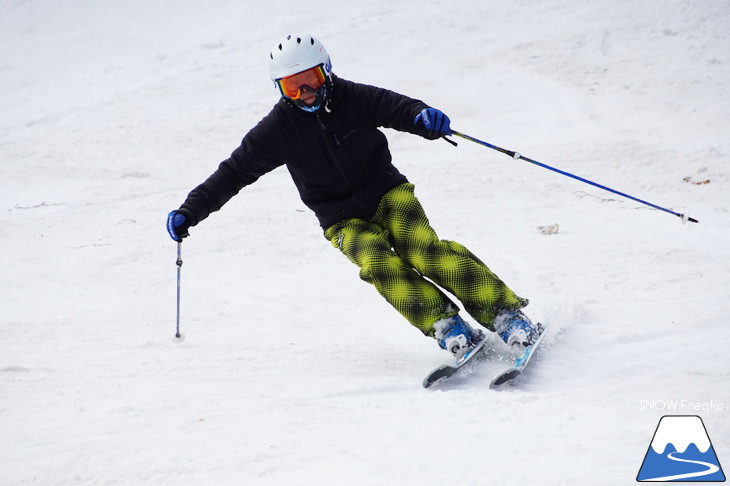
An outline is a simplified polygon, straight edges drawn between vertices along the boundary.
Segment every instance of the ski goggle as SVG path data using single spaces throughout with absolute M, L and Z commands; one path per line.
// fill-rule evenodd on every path
M 311 68 L 296 74 L 277 79 L 276 82 L 283 96 L 292 99 L 299 99 L 302 93 L 301 90 L 302 87 L 307 87 L 314 91 L 318 90 L 325 83 L 326 77 L 322 64 Z

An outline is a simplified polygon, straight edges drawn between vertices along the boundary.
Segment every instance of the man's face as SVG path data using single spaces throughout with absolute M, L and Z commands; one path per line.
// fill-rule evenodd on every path
M 315 103 L 317 90 L 325 83 L 326 77 L 322 64 L 298 73 L 278 79 L 277 83 L 283 96 L 287 97 L 293 100 L 300 100 L 307 106 L 311 106 Z
M 308 106 L 312 106 L 315 102 L 317 94 L 316 90 L 312 90 L 306 86 L 301 89 L 301 96 L 300 98 L 302 102 Z

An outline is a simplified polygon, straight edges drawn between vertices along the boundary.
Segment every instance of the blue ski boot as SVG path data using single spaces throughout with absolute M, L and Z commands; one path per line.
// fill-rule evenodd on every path
M 528 346 L 534 343 L 541 333 L 539 326 L 537 327 L 519 310 L 511 310 L 502 310 L 495 318 L 494 325 L 496 331 L 505 343 L 509 346 Z
M 458 314 L 451 317 L 439 320 L 434 325 L 434 335 L 437 340 L 440 347 L 452 353 L 458 361 L 464 358 L 473 347 L 484 339 L 484 333 L 480 330 L 472 329 Z

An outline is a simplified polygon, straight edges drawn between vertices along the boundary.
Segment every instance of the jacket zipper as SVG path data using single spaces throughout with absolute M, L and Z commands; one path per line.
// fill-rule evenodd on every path
M 326 127 L 322 121 L 319 112 L 315 115 L 319 125 L 321 133 L 331 159 L 339 175 L 344 182 L 349 192 L 353 193 L 353 189 L 348 178 L 347 177 L 332 148 L 331 141 L 328 139 Z M 367 209 L 367 207 L 358 200 L 353 194 L 351 197 L 352 201 L 358 205 L 361 209 Z M 332 133 L 332 137 L 336 146 L 341 144 L 334 133 Z

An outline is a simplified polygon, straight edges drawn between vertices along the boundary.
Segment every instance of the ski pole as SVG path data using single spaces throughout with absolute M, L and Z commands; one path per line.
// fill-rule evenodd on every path
M 177 294 L 176 331 L 175 336 L 171 339 L 176 343 L 181 343 L 185 340 L 185 335 L 180 333 L 180 306 L 181 284 L 180 286 L 181 278 L 181 267 L 183 263 L 181 256 L 181 246 L 182 240 L 177 241 L 177 258 L 176 262 L 177 268 Z
M 640 203 L 676 216 L 680 218 L 684 223 L 688 222 L 698 223 L 698 220 L 692 218 L 685 214 L 679 213 L 672 210 L 654 204 L 630 195 L 589 180 L 584 178 L 542 163 L 524 156 L 517 152 L 505 149 L 462 133 L 452 130 L 452 134 L 487 147 L 507 155 L 516 160 L 522 160 L 566 176 L 585 183 Z M 453 141 L 445 139 L 453 144 Z

